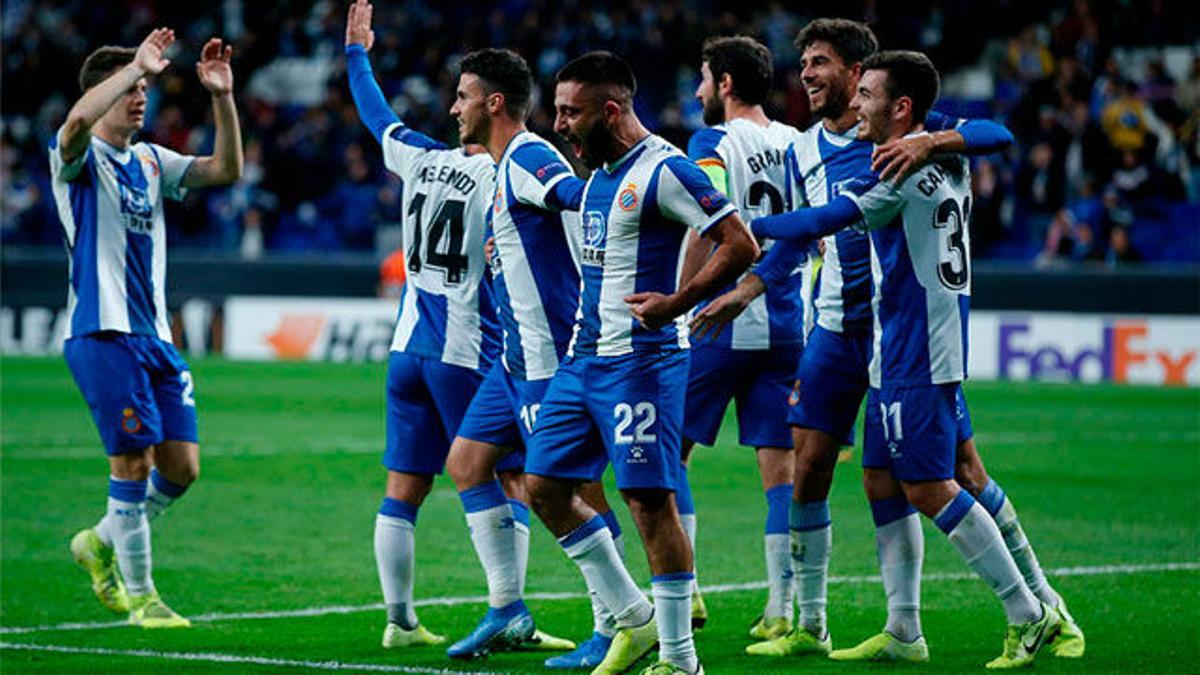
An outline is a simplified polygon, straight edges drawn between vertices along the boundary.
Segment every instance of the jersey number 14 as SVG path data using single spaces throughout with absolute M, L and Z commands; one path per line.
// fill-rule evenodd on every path
M 465 244 L 464 221 L 465 203 L 461 201 L 447 200 L 443 202 L 430 222 L 427 242 L 422 256 L 423 224 L 421 220 L 422 210 L 428 195 L 417 193 L 413 198 L 407 216 L 415 219 L 413 241 L 408 253 L 408 269 L 417 274 L 424 265 L 443 270 L 446 285 L 456 285 L 462 282 L 469 267 L 468 257 L 464 253 Z M 442 239 L 449 239 L 443 247 Z

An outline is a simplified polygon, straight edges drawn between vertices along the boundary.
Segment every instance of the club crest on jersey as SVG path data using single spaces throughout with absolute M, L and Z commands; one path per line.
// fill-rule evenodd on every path
M 127 229 L 148 235 L 152 229 L 152 219 L 153 211 L 148 194 L 144 190 L 118 182 L 120 202 L 120 208 Z
M 142 423 L 132 408 L 125 408 L 122 412 L 121 428 L 127 433 L 132 434 L 136 434 L 142 430 Z
M 494 213 L 498 214 L 501 212 L 503 204 L 503 196 L 500 190 L 498 188 L 495 193 L 494 200 Z
M 583 231 L 583 238 L 581 255 L 583 264 L 604 265 L 604 246 L 606 238 L 606 222 L 604 214 L 599 211 L 587 211 L 582 219 Z
M 636 191 L 636 185 L 631 183 L 623 190 L 619 194 L 617 200 L 618 206 L 625 211 L 632 211 L 638 206 L 638 197 Z
M 159 173 L 159 166 L 150 155 L 142 154 L 138 156 L 142 162 L 148 167 L 150 172 L 153 177 L 158 177 Z

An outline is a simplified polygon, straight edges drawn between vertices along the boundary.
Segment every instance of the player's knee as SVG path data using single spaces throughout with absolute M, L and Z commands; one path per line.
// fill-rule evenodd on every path
M 122 480 L 135 480 L 140 481 L 147 480 L 153 464 L 149 450 L 144 450 L 110 456 L 110 471 L 115 478 Z
M 969 439 L 959 445 L 956 452 L 955 469 L 955 479 L 958 484 L 973 495 L 978 495 L 988 482 L 988 476 L 985 468 L 972 440 Z
M 433 477 L 429 475 L 412 474 L 393 471 L 388 471 L 386 490 L 387 497 L 418 506 L 422 504 L 432 487 Z
M 929 518 L 934 518 L 957 494 L 960 488 L 952 481 L 941 481 L 907 482 L 902 483 L 904 495 L 912 506 Z
M 501 471 L 497 475 L 502 488 L 506 496 L 510 499 L 515 499 L 527 503 L 529 499 L 523 472 L 519 469 Z
M 569 495 L 564 503 L 562 488 L 555 481 L 533 474 L 524 474 L 525 491 L 532 507 L 536 513 L 544 519 L 549 516 L 569 506 Z

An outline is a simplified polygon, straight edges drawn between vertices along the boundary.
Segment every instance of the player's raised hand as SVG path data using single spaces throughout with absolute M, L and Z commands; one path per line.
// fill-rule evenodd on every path
M 872 170 L 879 173 L 881 182 L 894 178 L 897 183 L 903 180 L 910 173 L 928 159 L 934 151 L 935 141 L 928 132 L 911 136 L 892 140 L 875 148 L 872 155 Z
M 647 329 L 654 330 L 665 325 L 680 313 L 674 309 L 674 304 L 670 297 L 658 292 L 640 292 L 625 297 L 624 301 L 629 305 L 632 315 Z
M 219 95 L 231 93 L 233 89 L 233 77 L 231 65 L 233 46 L 223 44 L 221 39 L 213 37 L 202 47 L 201 58 L 196 67 L 197 73 L 202 85 L 214 95 Z
M 349 6 L 345 42 L 346 46 L 357 44 L 363 46 L 368 52 L 373 46 L 375 35 L 371 27 L 372 23 L 373 5 L 366 0 L 356 0 Z
M 146 75 L 155 75 L 161 73 L 171 62 L 164 55 L 167 48 L 173 43 L 175 38 L 173 30 L 166 28 L 159 28 L 152 31 L 139 46 L 134 56 L 133 65 L 138 68 Z

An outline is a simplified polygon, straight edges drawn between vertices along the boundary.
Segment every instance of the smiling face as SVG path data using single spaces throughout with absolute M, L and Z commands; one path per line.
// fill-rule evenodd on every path
M 99 120 L 99 124 L 121 135 L 132 135 L 138 131 L 144 126 L 147 101 L 147 91 L 148 85 L 145 78 L 141 78 L 120 97 L 117 101 Z
M 845 113 L 850 100 L 854 95 L 860 69 L 860 64 L 846 64 L 830 43 L 823 41 L 814 41 L 805 48 L 801 60 L 801 78 L 809 97 L 811 111 L 817 117 L 827 119 L 836 119 Z
M 709 63 L 705 60 L 701 67 L 701 81 L 695 93 L 696 98 L 702 103 L 704 124 L 712 126 L 725 122 L 724 106 L 718 93 L 719 87 L 713 76 Z
M 611 126 L 619 112 L 619 104 L 603 95 L 598 87 L 574 81 L 563 81 L 556 86 L 555 105 L 556 114 L 555 131 L 571 144 L 576 156 L 587 166 L 593 169 L 612 159 L 615 142 Z
M 461 143 L 486 144 L 490 130 L 490 119 L 488 113 L 488 95 L 479 76 L 464 72 L 460 77 L 456 92 L 455 101 L 450 110 L 450 115 L 456 119 L 458 123 Z
M 855 113 L 859 125 L 857 135 L 858 140 L 868 140 L 878 144 L 884 143 L 891 138 L 895 124 L 896 102 L 892 100 L 886 89 L 887 72 L 883 70 L 867 70 L 862 76 L 858 84 L 857 93 L 850 103 L 850 107 Z

